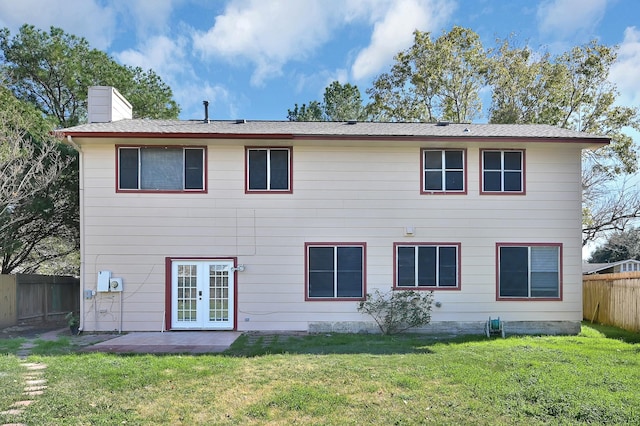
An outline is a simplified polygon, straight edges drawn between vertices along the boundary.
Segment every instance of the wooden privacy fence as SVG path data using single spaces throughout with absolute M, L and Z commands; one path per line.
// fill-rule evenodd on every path
M 67 276 L 54 276 L 27 274 L 19 274 L 15 275 L 0 275 L 0 327 L 12 326 L 22 321 L 44 321 L 57 320 L 70 311 L 78 312 L 79 308 L 79 279 Z
M 583 318 L 590 321 L 615 326 L 631 331 L 640 332 L 640 272 L 628 272 L 624 273 L 583 275 Z

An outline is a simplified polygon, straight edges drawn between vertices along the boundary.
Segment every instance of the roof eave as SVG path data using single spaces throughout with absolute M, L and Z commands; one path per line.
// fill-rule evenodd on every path
M 583 145 L 587 148 L 597 148 L 610 144 L 610 138 L 596 137 L 582 137 L 578 138 L 564 137 L 509 136 L 496 136 L 436 135 L 370 135 L 362 134 L 358 135 L 348 134 L 304 134 L 282 133 L 245 133 L 177 132 L 173 133 L 151 132 L 107 132 L 59 131 L 58 135 L 62 137 L 83 138 L 94 138 L 98 139 L 111 138 L 146 139 L 152 138 L 157 139 L 229 139 L 294 140 L 383 140 L 424 141 L 463 141 L 480 142 L 489 139 L 496 141 L 514 142 L 559 143 L 578 143 Z

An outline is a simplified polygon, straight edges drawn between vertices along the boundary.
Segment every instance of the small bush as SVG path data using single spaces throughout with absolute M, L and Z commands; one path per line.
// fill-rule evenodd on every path
M 393 334 L 402 332 L 412 328 L 427 325 L 431 319 L 431 311 L 433 299 L 433 292 L 419 292 L 411 290 L 393 291 L 387 293 L 383 293 L 376 289 L 374 293 L 367 294 L 365 300 L 360 302 L 358 306 L 358 311 L 368 314 L 374 319 L 383 334 Z

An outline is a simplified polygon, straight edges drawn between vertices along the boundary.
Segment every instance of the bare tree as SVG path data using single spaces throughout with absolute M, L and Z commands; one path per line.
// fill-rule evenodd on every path
M 21 233 L 28 232 L 27 225 L 35 215 L 44 219 L 35 225 L 41 229 L 51 210 L 56 208 L 55 199 L 45 196 L 55 192 L 55 183 L 71 160 L 68 156 L 62 156 L 58 141 L 51 132 L 51 128 L 32 107 L 17 100 L 5 87 L 0 87 L 0 273 L 11 273 L 28 257 L 30 251 L 41 242 L 42 238 L 34 239 L 26 242 L 17 238 Z M 51 204 L 46 205 L 45 200 Z

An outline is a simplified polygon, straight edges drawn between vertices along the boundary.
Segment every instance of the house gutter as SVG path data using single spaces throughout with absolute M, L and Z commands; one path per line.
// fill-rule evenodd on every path
M 85 255 L 84 251 L 85 229 L 83 217 L 84 205 L 84 184 L 83 161 L 83 152 L 80 146 L 74 142 L 71 135 L 67 135 L 66 139 L 66 143 L 78 151 L 79 155 L 79 197 L 80 231 L 80 304 L 80 321 L 79 332 L 82 332 L 84 328 L 85 316 L 85 300 L 84 296 L 85 284 Z

